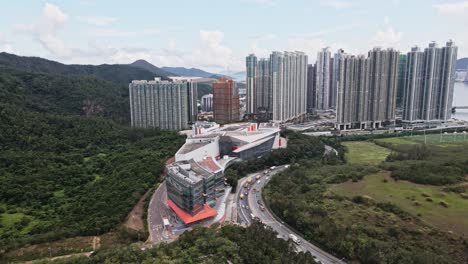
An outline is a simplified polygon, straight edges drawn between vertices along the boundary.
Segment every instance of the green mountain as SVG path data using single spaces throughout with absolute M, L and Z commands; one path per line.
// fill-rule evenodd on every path
M 149 80 L 158 77 L 166 78 L 167 73 L 163 72 L 156 73 L 143 69 L 126 65 L 111 65 L 107 64 L 99 65 L 68 65 L 53 61 L 37 57 L 25 57 L 3 52 L 0 55 L 0 65 L 8 66 L 27 71 L 51 74 L 64 75 L 91 76 L 116 83 L 127 84 L 134 80 Z
M 172 76 L 178 76 L 178 74 L 167 71 L 164 69 L 159 68 L 148 62 L 144 60 L 138 60 L 134 62 L 128 65 L 130 65 L 130 66 L 145 70 L 150 72 L 156 75 L 157 76 L 165 76 L 163 77 Z
M 0 66 L 0 103 L 24 111 L 42 114 L 89 116 L 100 116 L 108 118 L 123 124 L 129 124 L 128 90 L 126 86 L 95 78 L 91 76 L 61 75 L 56 75 L 24 71 L 9 67 Z
M 468 68 L 468 58 L 460 58 L 462 59 L 458 59 L 456 65 L 456 69 L 459 70 L 467 70 Z
M 127 81 L 117 74 L 111 74 L 108 81 L 97 78 L 94 74 L 76 74 L 73 67 L 37 58 L 12 57 L 2 53 L 2 62 L 15 63 L 19 68 L 0 65 L 0 263 L 5 263 L 6 254 L 27 244 L 43 243 L 75 236 L 98 235 L 113 230 L 124 221 L 128 213 L 146 191 L 156 184 L 163 170 L 165 160 L 174 154 L 184 141 L 183 137 L 170 131 L 133 129 L 128 126 L 129 114 Z M 117 66 L 112 71 L 129 68 L 133 71 L 153 76 L 153 74 L 128 66 L 123 67 Z M 128 74 L 127 78 L 133 79 L 136 75 Z
M 182 76 L 191 76 L 196 77 L 211 78 L 218 79 L 224 76 L 222 75 L 216 74 L 204 71 L 200 69 L 194 68 L 174 67 L 162 67 L 163 70 Z

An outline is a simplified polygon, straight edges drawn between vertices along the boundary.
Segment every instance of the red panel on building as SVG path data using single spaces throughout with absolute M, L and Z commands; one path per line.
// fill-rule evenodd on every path
M 215 163 L 211 157 L 209 157 L 199 162 L 203 167 L 206 167 L 210 169 L 211 171 L 215 172 L 221 169 L 221 167 L 220 169 L 216 163 Z
M 192 216 L 192 215 L 186 212 L 177 206 L 172 200 L 168 200 L 167 202 L 169 206 L 186 225 L 187 225 L 206 219 L 213 217 L 217 215 L 217 211 L 209 206 L 208 204 L 203 205 L 203 210 L 196 214 Z

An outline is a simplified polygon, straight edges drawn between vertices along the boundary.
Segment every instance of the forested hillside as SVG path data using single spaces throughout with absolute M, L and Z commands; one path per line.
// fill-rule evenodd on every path
M 128 98 L 126 86 L 88 76 L 69 76 L 27 72 L 12 68 L 0 66 L 0 261 L 4 252 L 21 246 L 81 235 L 96 235 L 112 230 L 124 220 L 130 210 L 144 193 L 158 181 L 166 159 L 173 155 L 185 139 L 174 132 L 155 130 L 139 130 L 128 127 Z
M 128 65 L 130 65 L 130 66 L 146 70 L 156 75 L 157 76 L 163 77 L 172 76 L 177 76 L 178 74 L 173 73 L 160 68 L 144 60 L 138 60 L 134 62 Z
M 328 251 L 344 257 L 349 261 L 364 263 L 465 263 L 468 259 L 468 244 L 463 229 L 466 217 L 465 197 L 468 156 L 466 145 L 446 144 L 441 147 L 435 146 L 421 146 L 415 143 L 406 145 L 392 146 L 388 142 L 401 142 L 401 138 L 390 138 L 379 144 L 392 149 L 380 147 L 371 142 L 347 142 L 345 146 L 348 152 L 343 156 L 343 145 L 326 140 L 340 152 L 341 158 L 332 160 L 322 159 L 299 159 L 287 170 L 275 176 L 267 186 L 264 193 L 270 207 L 277 216 L 304 235 L 307 240 L 315 242 Z M 430 186 L 425 184 L 445 186 Z
M 160 244 L 151 249 L 143 251 L 137 247 L 130 247 L 98 252 L 95 256 L 88 257 L 81 257 L 54 262 L 58 264 L 70 264 L 127 263 L 199 263 L 210 264 L 227 263 L 238 264 L 243 263 L 250 264 L 269 264 L 273 263 L 304 264 L 309 264 L 316 263 L 310 253 L 296 253 L 294 245 L 290 242 L 277 238 L 275 233 L 269 228 L 265 228 L 260 222 L 254 222 L 251 226 L 244 228 L 237 226 L 224 226 L 220 228 L 208 228 L 199 227 L 190 232 L 186 232 L 179 237 L 176 241 L 170 244 Z
M 37 72 L 50 74 L 63 75 L 91 76 L 116 83 L 127 85 L 129 83 L 133 80 L 150 80 L 155 78 L 153 77 L 161 77 L 166 78 L 165 74 L 161 72 L 159 75 L 144 69 L 127 65 L 120 65 L 116 64 L 112 65 L 107 64 L 99 65 L 68 65 L 36 57 L 24 57 L 2 52 L 0 55 L 0 65 L 12 67 L 22 70 L 33 72 Z
M 0 103 L 9 106 L 7 109 L 16 108 L 26 111 L 48 114 L 65 115 L 100 116 L 112 119 L 120 123 L 125 124 L 129 123 L 128 89 L 126 86 L 117 84 L 92 77 L 86 76 L 66 76 L 29 72 L 9 67 L 0 66 Z

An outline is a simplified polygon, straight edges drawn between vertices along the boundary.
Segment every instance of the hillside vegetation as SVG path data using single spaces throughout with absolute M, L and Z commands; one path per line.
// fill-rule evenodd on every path
M 311 264 L 316 263 L 313 258 L 309 253 L 296 253 L 294 243 L 277 238 L 275 233 L 269 228 L 255 221 L 252 225 L 246 228 L 230 225 L 219 228 L 214 227 L 209 229 L 201 227 L 196 228 L 190 232 L 186 232 L 179 237 L 176 241 L 170 244 L 160 244 L 151 249 L 143 251 L 137 247 L 129 247 L 100 251 L 95 255 L 89 258 L 85 257 L 81 257 L 53 262 L 59 264 L 71 264 L 78 263 L 82 264 L 115 263 L 159 263 L 163 264 L 176 263 L 193 263 L 208 264 L 229 263 L 238 264 L 242 263 L 249 264 L 268 264 L 272 263 Z
M 362 263 L 466 263 L 468 259 L 468 241 L 462 232 L 455 232 L 465 228 L 467 206 L 461 193 L 443 193 L 452 189 L 463 193 L 464 189 L 455 185 L 447 185 L 440 187 L 399 182 L 401 175 L 405 175 L 409 180 L 419 181 L 419 177 L 412 177 L 413 173 L 420 170 L 406 170 L 409 164 L 422 167 L 426 164 L 432 164 L 432 171 L 426 177 L 439 179 L 431 184 L 461 183 L 465 180 L 456 173 L 463 173 L 468 159 L 466 146 L 452 145 L 444 148 L 435 146 L 422 147 L 418 144 L 397 146 L 391 149 L 382 150 L 371 142 L 346 142 L 348 151 L 343 159 L 351 162 L 338 164 L 333 160 L 302 160 L 273 178 L 266 188 L 265 195 L 271 209 L 282 219 L 305 236 L 308 240 L 313 241 L 329 251 L 345 257 L 349 261 L 358 261 Z M 457 172 L 452 175 L 446 174 L 444 167 L 454 167 Z M 450 215 L 454 227 L 445 219 Z M 447 179 L 438 178 L 445 174 Z M 431 203 L 427 198 L 433 199 Z
M 68 65 L 36 57 L 24 57 L 2 52 L 0 54 L 0 65 L 11 67 L 25 71 L 59 75 L 90 76 L 120 84 L 127 85 L 133 80 L 150 80 L 155 78 L 153 77 L 161 77 L 166 78 L 165 72 L 154 73 L 148 70 L 128 65 L 121 65 L 117 64 L 111 65 L 107 64 L 99 65 Z
M 143 194 L 158 181 L 166 159 L 173 155 L 185 139 L 174 132 L 132 129 L 128 127 L 128 104 L 125 86 L 87 76 L 66 76 L 29 72 L 0 66 L 0 253 L 0 262 L 3 253 L 27 244 L 32 244 L 81 235 L 98 235 L 112 230 L 123 221 L 131 209 Z

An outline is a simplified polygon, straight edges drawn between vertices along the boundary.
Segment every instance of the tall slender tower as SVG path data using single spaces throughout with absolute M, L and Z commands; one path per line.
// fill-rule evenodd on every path
M 425 82 L 424 83 L 425 59 L 425 54 L 417 47 L 413 47 L 406 57 L 406 63 L 404 80 L 403 97 L 403 114 L 402 119 L 407 122 L 411 122 L 417 120 L 421 120 L 422 118 L 423 98 Z
M 380 128 L 385 123 L 395 121 L 396 99 L 396 91 L 398 75 L 399 52 L 391 48 L 386 50 L 379 48 L 375 48 L 369 52 L 370 66 L 369 112 L 368 110 L 369 115 L 368 119 L 373 123 L 370 125 L 374 128 Z
M 310 113 L 314 113 L 316 106 L 317 102 L 316 101 L 317 99 L 315 77 L 316 72 L 315 69 L 315 65 L 309 64 L 307 70 L 307 112 Z
M 250 55 L 246 57 L 246 77 L 247 99 L 247 113 L 256 113 L 256 97 L 256 80 L 255 80 L 257 73 L 256 75 L 257 63 L 257 58 L 254 54 L 250 54 Z
M 307 56 L 302 52 L 296 51 L 298 52 L 273 52 L 270 56 L 270 70 L 271 86 L 273 98 L 273 121 L 280 122 L 302 117 L 306 114 L 307 96 Z
M 403 121 L 410 123 L 433 121 L 444 121 L 450 118 L 453 98 L 453 93 L 455 77 L 455 68 L 457 56 L 457 48 L 452 41 L 448 41 L 445 47 L 440 48 L 433 42 L 422 52 L 418 49 L 414 48 L 408 53 L 405 76 Z
M 364 56 L 354 56 L 343 54 L 337 59 L 337 64 L 339 71 L 335 71 L 338 75 L 337 90 L 337 102 L 336 106 L 337 120 L 337 128 L 343 130 L 353 128 L 365 129 L 368 121 L 367 117 L 369 81 L 369 59 Z
M 336 108 L 337 97 L 338 85 L 340 74 L 339 76 L 340 68 L 340 60 L 344 55 L 344 51 L 343 49 L 339 49 L 334 55 L 331 65 L 332 70 L 331 73 L 331 83 L 330 88 L 329 103 L 329 107 L 332 108 Z
M 322 51 L 318 52 L 316 66 L 316 79 L 317 101 L 317 110 L 326 110 L 330 109 L 329 103 L 330 89 L 330 62 L 331 54 L 328 48 L 324 48 Z
M 272 106 L 272 98 L 273 100 L 270 82 L 270 61 L 267 59 L 260 59 L 257 64 L 255 80 L 255 112 L 261 112 L 270 113 Z

